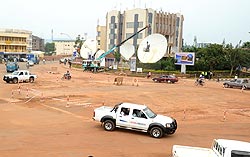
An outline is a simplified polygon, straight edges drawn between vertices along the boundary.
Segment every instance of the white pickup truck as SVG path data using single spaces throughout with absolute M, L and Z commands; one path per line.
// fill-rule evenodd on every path
M 250 157 L 250 143 L 248 142 L 238 141 L 234 140 L 222 139 L 214 139 L 212 146 L 212 148 L 206 148 L 194 147 L 188 146 L 174 145 L 172 149 L 172 156 L 175 157 Z
M 17 70 L 19 71 L 15 71 L 11 74 L 4 75 L 3 80 L 7 82 L 7 83 L 14 82 L 12 83 L 25 82 L 29 82 L 33 83 L 34 81 L 37 77 L 36 75 L 32 74 L 27 70 Z
M 105 130 L 108 131 L 113 131 L 116 127 L 118 128 L 122 128 L 126 129 L 139 131 L 144 132 L 148 132 L 152 137 L 157 138 L 161 138 L 163 135 L 168 134 L 174 134 L 177 128 L 177 124 L 176 120 L 170 117 L 155 114 L 152 110 L 147 107 L 148 106 L 143 105 L 128 103 L 121 103 L 111 107 L 103 106 L 95 109 L 94 112 L 93 119 L 102 123 Z

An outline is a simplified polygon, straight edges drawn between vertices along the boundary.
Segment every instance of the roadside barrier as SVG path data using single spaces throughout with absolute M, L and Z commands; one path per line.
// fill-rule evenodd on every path
M 69 96 L 67 96 L 67 100 L 66 107 L 70 107 L 69 102 Z
M 187 119 L 186 118 L 186 109 L 184 109 L 183 114 L 183 120 Z
M 135 86 L 135 84 L 138 88 L 139 84 L 139 80 L 136 78 L 135 77 L 132 81 L 132 86 Z
M 41 93 L 40 101 L 43 102 L 44 102 L 44 95 L 45 94 Z
M 14 97 L 14 91 L 12 89 L 11 96 L 12 100 Z
M 223 119 L 225 122 L 226 118 L 226 112 L 227 114 L 226 109 L 223 113 Z
M 27 90 L 26 97 L 29 98 L 29 90 L 27 86 Z
M 175 111 L 170 111 L 173 115 L 175 117 L 179 117 L 183 121 L 197 120 L 204 119 L 214 118 L 218 119 L 222 122 L 227 122 L 225 121 L 231 120 L 238 116 L 249 117 L 250 117 L 250 108 L 233 108 L 229 109 L 221 110 L 215 113 L 215 112 L 199 114 L 197 114 L 197 112 L 190 110 L 187 109 Z M 163 114 L 165 113 L 164 111 Z

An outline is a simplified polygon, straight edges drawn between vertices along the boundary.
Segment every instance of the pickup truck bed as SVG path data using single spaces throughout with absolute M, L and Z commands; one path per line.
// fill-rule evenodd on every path
M 216 155 L 212 149 L 206 148 L 196 147 L 184 146 L 178 145 L 174 145 L 173 148 L 173 157 L 216 157 Z

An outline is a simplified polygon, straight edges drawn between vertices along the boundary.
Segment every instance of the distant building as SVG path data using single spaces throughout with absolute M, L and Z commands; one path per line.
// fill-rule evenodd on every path
M 73 53 L 75 50 L 74 46 L 75 44 L 75 40 L 53 40 L 53 41 L 55 45 L 55 49 L 56 55 L 73 55 Z
M 45 49 L 44 39 L 41 38 L 37 36 L 32 35 L 32 51 L 43 51 L 44 53 Z
M 0 52 L 2 52 L 6 58 L 7 55 L 10 55 L 18 57 L 22 57 L 26 55 L 26 53 L 31 52 L 32 48 L 32 33 L 31 31 L 15 29 L 0 29 Z
M 127 42 L 132 44 L 137 48 L 141 41 L 147 36 L 154 33 L 159 33 L 165 36 L 168 42 L 168 48 L 165 56 L 174 56 L 174 53 L 181 51 L 183 39 L 182 40 L 183 28 L 183 24 L 184 18 L 182 14 L 176 13 L 177 14 L 163 12 L 163 11 L 158 12 L 152 9 L 144 9 L 136 8 L 138 9 L 126 10 L 123 12 L 115 10 L 109 11 L 106 16 L 106 51 L 110 49 L 114 46 L 118 44 L 144 27 L 150 24 L 151 28 L 150 29 L 146 29 L 146 31 L 143 31 L 136 36 L 132 39 Z
M 210 45 L 212 44 L 210 43 L 197 43 L 197 46 L 195 47 L 200 48 L 205 48 L 209 46 Z

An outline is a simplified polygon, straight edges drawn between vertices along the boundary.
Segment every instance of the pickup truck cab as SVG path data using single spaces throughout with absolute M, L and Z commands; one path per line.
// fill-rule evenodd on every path
M 15 71 L 11 74 L 4 75 L 3 80 L 7 82 L 7 83 L 14 82 L 12 83 L 25 82 L 29 82 L 33 83 L 34 81 L 37 77 L 36 75 L 32 74 L 27 70 L 17 70 L 19 71 Z
M 191 157 L 189 156 L 196 157 L 250 157 L 250 143 L 241 141 L 224 139 L 214 139 L 213 144 L 212 142 L 212 147 L 210 148 L 192 147 L 188 146 L 174 145 L 172 149 L 172 153 L 173 157 Z
M 144 105 L 129 103 L 121 103 L 111 107 L 103 106 L 95 109 L 94 112 L 93 119 L 102 123 L 105 130 L 108 131 L 113 131 L 116 127 L 118 128 L 122 128 L 126 129 L 139 131 L 144 132 L 148 132 L 152 137 L 156 138 L 160 138 L 165 134 L 174 134 L 177 128 L 177 124 L 176 120 L 170 117 L 165 116 L 161 115 L 158 115 L 146 106 Z

